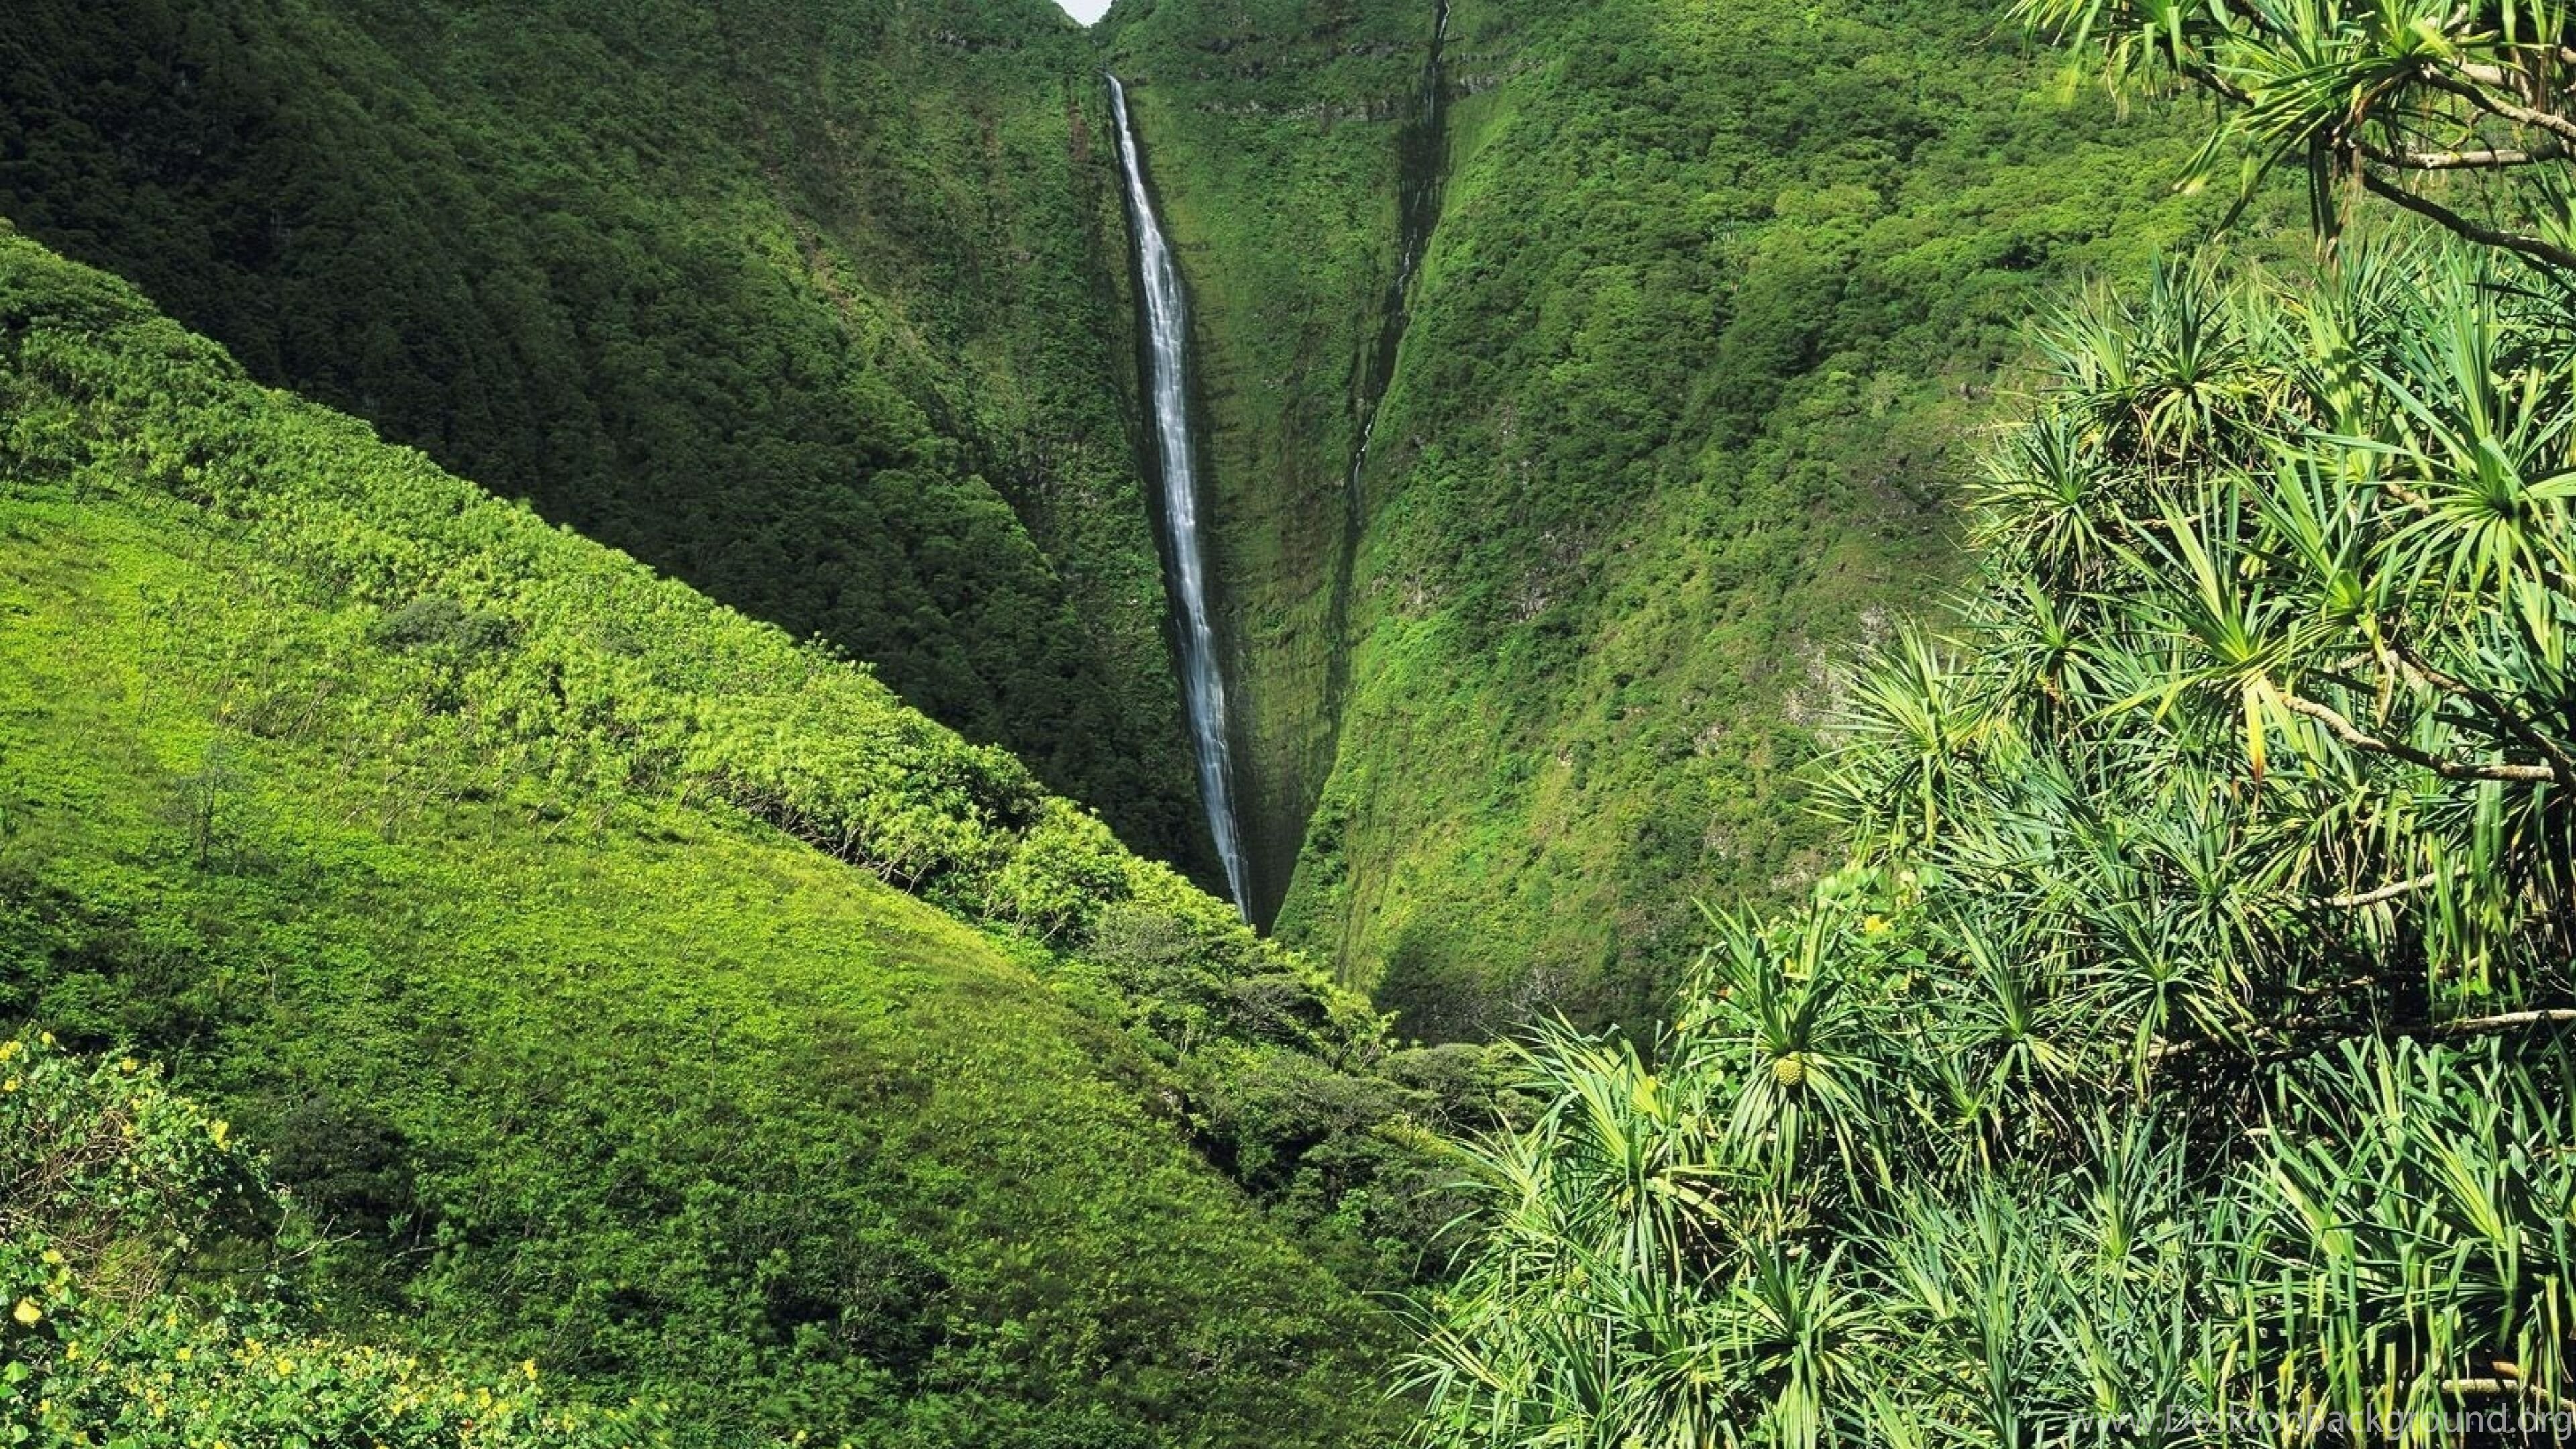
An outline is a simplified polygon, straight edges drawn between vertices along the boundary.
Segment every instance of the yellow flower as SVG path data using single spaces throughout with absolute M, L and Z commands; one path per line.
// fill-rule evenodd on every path
M 219 1119 L 212 1122 L 209 1130 L 214 1143 L 220 1150 L 226 1146 L 229 1129 L 228 1122 Z
M 120 1072 L 131 1073 L 137 1070 L 139 1066 L 137 1060 L 131 1057 L 125 1057 L 119 1063 Z
M 537 1366 L 532 1359 L 523 1361 L 521 1368 L 524 1375 L 529 1381 L 535 1381 L 538 1376 Z
M 1864 933 L 1871 935 L 1882 934 L 1890 928 L 1890 923 L 1882 916 L 1873 914 L 1865 918 L 1863 925 Z
M 65 1260 L 59 1249 L 49 1247 L 42 1253 L 42 1261 L 48 1265 L 61 1265 Z
M 22 1043 L 15 1039 L 0 1042 L 0 1061 L 6 1061 L 14 1058 L 22 1049 Z
M 177 1349 L 175 1356 L 178 1362 L 185 1363 L 192 1361 L 193 1351 L 191 1347 L 184 1345 Z
M 19 1089 L 20 1081 L 17 1077 L 11 1077 L 0 1083 L 0 1094 L 13 1093 Z
M 41 1321 L 42 1313 L 32 1301 L 22 1298 L 17 1304 L 11 1316 L 21 1325 L 32 1326 Z
M 40 1044 L 49 1047 L 56 1045 L 56 1039 L 50 1031 L 46 1031 L 39 1034 Z

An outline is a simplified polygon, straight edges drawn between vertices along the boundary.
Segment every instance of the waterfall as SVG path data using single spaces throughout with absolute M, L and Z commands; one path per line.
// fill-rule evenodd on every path
M 1246 870 L 1234 802 L 1226 699 L 1210 611 L 1195 454 L 1187 406 L 1186 317 L 1178 273 L 1151 200 L 1123 85 L 1113 76 L 1109 78 L 1147 326 L 1149 391 L 1160 466 L 1170 591 L 1178 613 L 1179 684 L 1195 747 L 1202 800 L 1232 898 L 1242 912 L 1249 912 Z

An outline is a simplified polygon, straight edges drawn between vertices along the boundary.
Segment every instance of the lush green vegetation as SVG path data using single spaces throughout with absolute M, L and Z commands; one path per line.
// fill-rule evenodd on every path
M 71 1444 L 109 1442 L 144 1449 L 190 1449 L 215 1443 L 372 1443 L 393 1446 L 592 1446 L 661 1442 L 653 1404 L 586 1405 L 549 1392 L 536 1361 L 463 1373 L 407 1353 L 315 1334 L 287 1296 L 312 1244 L 313 1225 L 301 1218 L 229 1124 L 165 1088 L 158 1068 L 131 1058 L 82 1060 L 62 1050 L 49 1034 L 24 1034 L 0 1042 L 0 1305 L 0 1443 Z
M 1958 4 L 1124 0 L 1095 48 L 1036 3 L 620 5 L 39 2 L 0 36 L 0 201 L 42 237 L 124 269 L 244 360 L 0 222 L 0 1024 L 0 1441 L 798 1442 L 1015 1448 L 1431 1444 L 2198 1443 L 2475 1437 L 2443 1412 L 2573 1413 L 2576 1015 L 2576 352 L 2564 162 L 2576 28 L 2556 9 L 2025 0 L 2022 17 L 2107 61 L 2107 97 Z M 1125 75 L 1193 297 L 1267 941 L 1165 863 L 1198 850 L 1127 404 L 1132 336 L 1096 66 Z M 1366 1294 L 1420 1293 L 1409 1400 L 1382 1392 L 1399 1334 Z M 2305 169 L 2321 257 L 2289 263 L 2281 168 Z M 2209 137 L 2140 82 L 2195 86 L 2220 108 Z M 2241 190 L 2195 200 L 2168 183 L 2243 162 Z M 2233 201 L 2231 248 L 2185 256 Z M 1563 1012 L 1523 1048 L 1470 1044 Z
M 1147 146 L 1198 298 L 1227 582 L 1235 590 L 1258 807 L 1306 823 L 1278 928 L 1401 1012 L 1406 1033 L 1471 1039 L 1558 1008 L 1586 1020 L 1652 1020 L 1696 948 L 1691 899 L 1795 897 L 1815 875 L 1822 837 L 1801 822 L 1796 771 L 1832 698 L 1823 661 L 1955 574 L 1951 488 L 2025 313 L 2068 279 L 2187 241 L 2218 209 L 2170 194 L 2193 144 L 2165 113 L 2053 89 L 2049 67 L 1976 6 L 1727 4 L 1194 6 L 1169 2 L 1112 14 L 1112 62 L 1135 81 Z M 1394 348 L 1374 354 L 1402 257 L 1403 199 L 1434 217 Z M 1343 493 L 1360 419 L 1374 412 L 1377 433 L 1354 500 Z M 1438 15 L 1448 30 L 1424 85 Z
M 2576 1222 L 2576 1053 L 2576 675 L 2576 348 L 2556 177 L 2513 178 L 2552 147 L 2574 39 L 2560 11 L 2294 3 L 2178 20 L 2175 9 L 2038 2 L 2028 12 L 2108 46 L 2116 79 L 2181 75 L 2229 102 L 2216 144 L 2311 168 L 2328 203 L 2366 166 L 2372 190 L 2460 235 L 2377 224 L 2340 236 L 2316 267 L 2254 267 L 2219 253 L 2065 307 L 2039 334 L 2045 385 L 1988 450 L 1974 518 L 1981 575 L 1944 627 L 1903 631 L 1852 681 L 1816 795 L 1851 855 L 1802 908 L 1726 919 L 1670 1033 L 1649 1044 L 1555 1032 L 1527 1056 L 1541 1118 L 1484 1146 L 1490 1212 L 1464 1279 L 1428 1303 L 1419 1376 L 1435 1398 L 1434 1443 L 2556 1443 L 2576 1420 Z M 2422 165 L 2437 141 L 2488 165 Z
M 43 242 L 132 280 L 182 321 L 224 343 L 258 377 L 368 418 L 466 476 L 656 565 L 752 615 L 866 658 L 914 705 L 980 741 L 1004 743 L 1053 786 L 1093 803 L 1127 840 L 1171 860 L 1197 860 L 1204 837 L 1163 643 L 1160 578 L 1120 381 L 1131 367 L 1123 236 L 1091 47 L 1046 0 L 934 3 L 426 5 L 372 0 L 31 0 L 0 27 L 0 209 Z
M 1375 1015 L 992 751 L 924 720 L 869 676 L 377 441 L 364 425 L 261 387 L 116 282 L 0 235 L 0 1018 L 41 1020 L 71 1044 L 156 1057 L 261 1147 L 333 1244 L 319 1267 L 328 1331 L 560 1371 L 577 1394 L 671 1401 L 679 1428 L 712 1440 L 833 1432 L 889 1444 L 1351 1443 L 1390 1414 L 1366 1376 L 1387 1331 L 1347 1288 L 1406 1281 L 1445 1215 L 1433 1130 L 1467 1127 L 1494 1103 L 1478 1053 L 1386 1051 Z
M 512 10 L 351 0 L 45 3 L 0 35 L 0 202 L 38 238 L 121 272 L 269 379 L 368 417 L 472 477 L 799 635 L 820 634 L 969 738 L 1002 744 L 1138 848 L 1209 876 L 1161 630 L 1163 609 L 1133 433 L 1133 325 L 1099 67 L 1129 79 L 1149 164 L 1190 285 L 1257 915 L 1435 1040 L 1477 1038 L 1549 1010 L 1643 1023 L 1691 954 L 1691 899 L 1795 897 L 1821 861 L 1794 782 L 1831 693 L 1821 660 L 1955 573 L 1949 489 L 2022 313 L 2057 284 L 2188 239 L 2219 206 L 2169 196 L 2191 146 L 2162 111 L 2065 96 L 1980 6 L 1897 0 L 1827 14 L 1792 5 L 1127 0 L 1088 38 L 1040 3 L 552 5 Z

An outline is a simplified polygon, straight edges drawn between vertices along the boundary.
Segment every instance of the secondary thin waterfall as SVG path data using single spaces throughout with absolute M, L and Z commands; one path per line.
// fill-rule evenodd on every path
M 1150 395 L 1160 463 L 1172 593 L 1179 613 L 1179 669 L 1182 700 L 1193 735 L 1203 803 L 1233 901 L 1248 914 L 1246 871 L 1234 803 L 1226 697 L 1210 611 L 1193 442 L 1187 404 L 1186 317 L 1178 273 L 1151 200 L 1123 86 L 1115 76 L 1109 77 L 1147 322 Z

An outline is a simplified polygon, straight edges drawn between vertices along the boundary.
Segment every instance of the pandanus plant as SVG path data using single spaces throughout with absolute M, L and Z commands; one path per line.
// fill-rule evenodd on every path
M 2078 62 L 2098 62 L 2102 76 L 2120 93 L 2170 84 L 2196 87 L 2224 107 L 2194 170 L 2205 173 L 2233 152 L 2241 154 L 2248 195 L 2263 173 L 2284 165 L 2305 171 L 2317 229 L 2329 240 L 2341 232 L 2361 196 L 2383 200 L 2465 238 L 2551 268 L 2576 268 L 2563 164 L 2576 144 L 2576 114 L 2569 92 L 2576 75 L 2576 10 L 2553 0 L 2016 0 L 2016 18 L 2067 43 Z
M 1854 674 L 1815 795 L 1846 830 L 1850 864 L 1780 917 L 1714 916 L 1714 942 L 1661 1039 L 1639 1043 L 1550 1029 L 1525 1049 L 1530 1086 L 1552 1109 L 1463 1150 L 1492 1210 L 1467 1222 L 1457 1278 L 1426 1304 L 1410 1381 L 1431 1405 L 1425 1442 L 1453 1445 L 2444 1443 L 2487 1434 L 2576 1437 L 2576 633 L 2576 292 L 2562 276 L 2555 183 L 2504 182 L 2558 156 L 2557 94 L 2576 47 L 2556 9 L 2031 0 L 2024 13 L 2107 53 L 2111 68 L 2207 85 L 2231 107 L 2228 129 L 2445 226 L 2341 238 L 2310 271 L 2177 264 L 2135 294 L 2095 292 L 2043 328 L 2045 387 L 1993 444 L 1971 507 L 1983 578 L 1946 618 L 1906 630 Z

